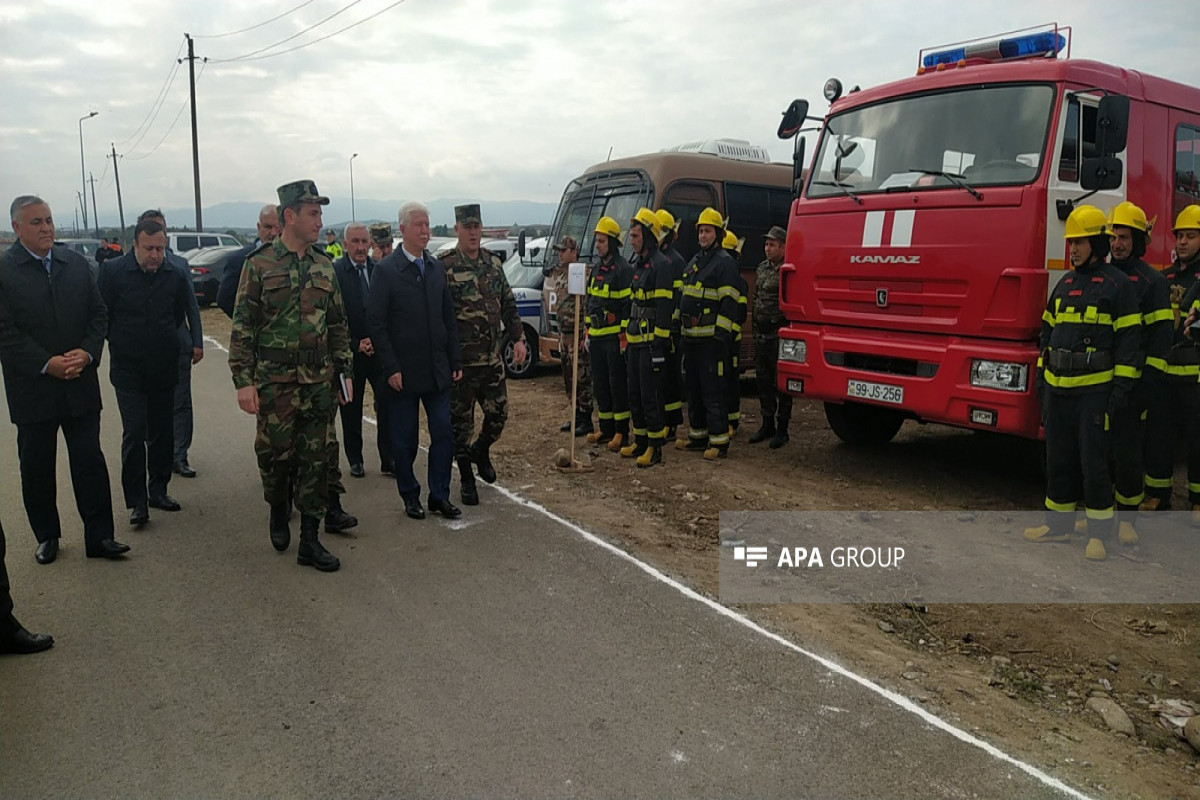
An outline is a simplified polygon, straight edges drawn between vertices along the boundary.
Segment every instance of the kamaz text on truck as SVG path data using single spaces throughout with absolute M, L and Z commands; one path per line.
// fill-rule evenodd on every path
M 790 324 L 780 331 L 779 388 L 796 396 L 823 401 L 831 429 L 847 443 L 868 444 L 889 442 L 906 418 L 1039 438 L 1040 412 L 1034 386 L 1038 336 L 1047 296 L 1066 268 L 1063 223 L 1075 203 L 1086 202 L 1106 209 L 1128 198 L 1168 224 L 1183 207 L 1200 199 L 1200 89 L 1094 61 L 1069 59 L 1069 28 L 1049 28 L 922 53 L 917 76 L 840 97 L 840 85 L 830 80 L 825 95 L 831 102 L 806 179 L 797 178 L 780 288 L 781 307 Z M 1145 260 L 1160 269 L 1170 263 L 1171 237 L 1154 235 Z M 790 137 L 801 131 L 808 104 L 798 100 L 786 114 L 779 136 Z M 803 138 L 797 138 L 796 173 L 803 163 Z

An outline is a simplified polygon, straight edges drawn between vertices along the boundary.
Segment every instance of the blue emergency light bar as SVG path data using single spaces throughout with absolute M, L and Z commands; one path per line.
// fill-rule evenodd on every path
M 992 61 L 1056 55 L 1066 47 L 1067 41 L 1065 36 L 1051 31 L 1044 31 L 1038 33 L 992 40 L 985 42 L 960 46 L 945 50 L 925 54 L 922 59 L 922 68 L 933 69 L 940 65 L 953 65 L 969 59 L 981 59 Z

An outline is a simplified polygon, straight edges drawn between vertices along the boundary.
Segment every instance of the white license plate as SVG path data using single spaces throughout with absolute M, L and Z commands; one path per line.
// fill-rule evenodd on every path
M 904 388 L 899 386 L 854 380 L 848 380 L 847 395 L 849 397 L 899 405 L 903 403 Z

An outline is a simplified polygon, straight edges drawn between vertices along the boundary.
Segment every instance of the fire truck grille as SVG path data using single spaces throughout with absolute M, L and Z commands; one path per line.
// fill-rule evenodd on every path
M 931 362 L 922 362 L 912 359 L 896 358 L 860 353 L 826 352 L 825 361 L 832 366 L 842 367 L 877 373 L 928 378 L 932 377 L 937 373 L 938 364 Z

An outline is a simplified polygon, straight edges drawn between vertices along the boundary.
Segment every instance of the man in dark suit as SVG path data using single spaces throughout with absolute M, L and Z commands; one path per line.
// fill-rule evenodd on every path
M 216 303 L 228 316 L 232 318 L 239 283 L 244 263 L 247 257 L 262 245 L 272 243 L 280 232 L 280 228 L 277 205 L 269 204 L 262 207 L 258 218 L 257 227 L 258 236 L 254 243 L 232 253 L 225 261 L 218 290 Z
M 39 634 L 31 633 L 18 622 L 13 613 L 14 604 L 11 595 L 9 579 L 5 564 L 6 542 L 3 527 L 0 523 L 0 654 L 27 654 L 39 652 L 50 648 L 54 642 L 53 637 L 47 634 Z
M 462 514 L 449 500 L 451 462 L 453 447 L 450 423 L 450 385 L 462 377 L 461 355 L 457 337 L 456 314 L 443 267 L 425 248 L 430 238 L 429 211 L 423 204 L 409 202 L 400 208 L 399 223 L 403 246 L 376 265 L 367 302 L 367 325 L 381 371 L 385 379 L 393 463 L 398 489 L 409 517 L 420 520 L 426 516 L 420 501 L 420 486 L 412 471 L 418 445 L 419 407 L 424 404 L 431 441 L 428 460 L 429 508 L 450 519 Z
M 349 326 L 351 348 L 354 354 L 353 400 L 340 407 L 344 450 L 350 465 L 350 475 L 359 479 L 365 475 L 362 431 L 363 393 L 366 382 L 370 381 L 374 394 L 377 423 L 377 444 L 383 474 L 392 473 L 387 416 L 387 405 L 379 401 L 386 385 L 380 376 L 378 363 L 366 319 L 366 301 L 376 262 L 369 258 L 371 242 L 367 226 L 362 223 L 353 222 L 346 226 L 343 240 L 345 255 L 333 263 L 342 292 Z
M 190 278 L 166 262 L 166 231 L 156 220 L 148 218 L 137 223 L 131 253 L 102 264 L 99 275 L 99 289 L 108 311 L 108 337 L 111 355 L 110 380 L 115 389 L 122 420 L 121 477 L 126 507 L 130 509 L 130 525 L 142 525 L 149 521 L 148 506 L 168 511 L 180 511 L 180 504 L 166 492 L 171 475 L 174 447 L 173 412 L 178 378 L 176 332 L 185 318 L 192 289 Z
M 40 197 L 26 195 L 15 198 L 9 212 L 18 240 L 0 258 L 0 360 L 11 421 L 16 425 L 23 500 L 38 545 L 35 556 L 38 563 L 49 564 L 57 558 L 61 528 L 56 502 L 56 460 L 58 432 L 61 427 L 66 441 L 76 504 L 84 525 L 85 550 L 88 557 L 118 558 L 130 548 L 113 540 L 113 518 L 108 471 L 99 442 L 101 402 L 97 369 L 107 328 L 107 313 L 91 269 L 85 258 L 64 247 L 53 247 L 54 229 L 50 208 Z

